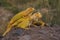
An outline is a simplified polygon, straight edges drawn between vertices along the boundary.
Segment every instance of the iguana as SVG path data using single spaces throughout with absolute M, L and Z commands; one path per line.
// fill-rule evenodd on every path
M 13 17 L 7 27 L 7 29 L 3 34 L 4 37 L 12 28 L 13 27 L 15 26 L 23 29 L 27 29 L 25 30 L 29 29 L 29 25 L 33 23 L 31 22 L 33 19 L 34 23 L 32 24 L 37 23 L 38 19 L 42 18 L 42 17 L 41 13 L 37 12 L 33 14 L 32 14 L 35 9 L 33 8 L 28 8 L 28 9 L 17 14 Z M 43 21 L 39 22 L 43 25 L 41 26 L 44 26 L 44 22 Z M 20 15 L 20 17 L 18 16 Z M 27 10 L 28 10 L 28 11 L 27 12 Z M 22 14 L 20 14 L 20 13 L 21 13 Z M 26 13 L 26 14 L 25 15 L 25 13 Z M 36 21 L 36 22 L 35 23 L 35 21 Z
M 12 25 L 12 24 L 16 25 L 14 24 L 17 20 L 17 23 L 21 21 L 20 20 L 22 21 L 23 18 L 28 15 L 32 13 L 35 9 L 31 7 L 29 8 L 27 8 L 27 9 L 23 11 L 18 13 L 12 18 L 7 27 L 7 29 L 4 33 L 3 36 L 5 36 L 7 32 L 8 33 L 10 31 L 13 26 Z

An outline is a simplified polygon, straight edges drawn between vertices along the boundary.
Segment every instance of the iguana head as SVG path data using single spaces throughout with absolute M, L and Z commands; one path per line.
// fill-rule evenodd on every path
M 42 18 L 42 17 L 41 13 L 37 12 L 35 13 L 30 17 L 33 19 L 37 19 Z
M 41 13 L 37 12 L 36 14 L 35 12 L 35 16 L 38 18 L 42 18 L 42 17 Z

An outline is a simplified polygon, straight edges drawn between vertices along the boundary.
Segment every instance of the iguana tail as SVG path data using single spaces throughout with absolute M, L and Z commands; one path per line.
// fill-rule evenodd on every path
M 4 32 L 2 36 L 5 36 L 12 28 L 12 26 L 8 25 L 8 27 L 6 31 Z

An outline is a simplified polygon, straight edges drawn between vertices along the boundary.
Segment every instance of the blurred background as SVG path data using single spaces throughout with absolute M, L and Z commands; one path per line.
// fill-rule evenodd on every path
M 43 16 L 43 18 L 42 18 L 46 23 L 54 25 L 60 25 L 60 0 L 0 0 L 0 33 L 2 34 L 6 29 L 6 27 L 11 18 L 16 14 L 21 11 L 27 9 L 25 8 L 33 7 L 40 12 L 41 12 L 41 13 Z

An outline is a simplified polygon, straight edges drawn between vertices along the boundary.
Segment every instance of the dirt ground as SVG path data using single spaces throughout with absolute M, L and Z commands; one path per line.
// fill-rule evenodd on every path
M 46 27 L 40 28 L 39 26 L 30 28 L 30 30 L 25 30 L 17 28 L 14 28 L 3 38 L 0 40 L 60 40 L 60 26 L 56 25 L 52 26 L 54 27 Z

